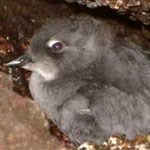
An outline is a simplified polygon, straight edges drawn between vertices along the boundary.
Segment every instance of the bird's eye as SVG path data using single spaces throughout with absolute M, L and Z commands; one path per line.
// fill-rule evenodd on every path
M 52 48 L 53 52 L 60 52 L 62 50 L 63 46 L 61 42 L 55 42 L 57 43 L 53 44 L 51 48 Z
M 47 43 L 50 48 L 51 48 L 52 52 L 57 53 L 61 53 L 63 48 L 63 43 L 62 42 L 53 40 L 54 41 L 50 41 Z

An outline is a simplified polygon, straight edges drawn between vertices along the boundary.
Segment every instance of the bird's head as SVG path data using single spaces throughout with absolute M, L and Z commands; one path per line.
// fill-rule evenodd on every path
M 59 19 L 55 19 L 49 22 L 45 25 L 33 36 L 28 53 L 7 64 L 8 66 L 15 65 L 19 65 L 23 68 L 38 73 L 44 80 L 49 81 L 56 79 L 57 77 L 69 75 L 70 73 L 74 73 L 85 68 L 90 64 L 96 59 L 96 33 L 98 22 L 91 17 L 81 17 L 77 17 L 63 18 Z

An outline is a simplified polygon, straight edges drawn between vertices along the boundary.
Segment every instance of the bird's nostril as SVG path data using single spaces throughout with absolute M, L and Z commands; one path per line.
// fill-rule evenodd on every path
M 21 57 L 20 62 L 23 63 L 24 61 L 23 57 L 22 59 Z

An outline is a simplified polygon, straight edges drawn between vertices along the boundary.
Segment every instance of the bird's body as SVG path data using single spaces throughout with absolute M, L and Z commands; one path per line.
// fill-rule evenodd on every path
M 33 38 L 30 48 L 30 54 L 34 62 L 29 69 L 33 71 L 29 85 L 32 96 L 49 118 L 53 120 L 63 132 L 67 134 L 74 142 L 80 144 L 85 141 L 92 141 L 96 143 L 100 143 L 113 134 L 118 133 L 126 134 L 128 138 L 131 138 L 138 134 L 143 134 L 150 133 L 150 62 L 146 56 L 141 52 L 141 48 L 137 45 L 131 46 L 125 40 L 118 36 L 115 28 L 104 21 L 94 19 L 88 16 L 82 17 L 78 16 L 74 19 L 70 18 L 59 20 L 55 20 L 42 28 Z M 64 50 L 51 52 L 54 47 L 49 48 L 48 46 L 55 45 L 52 43 L 57 43 L 54 50 Z M 33 69 L 33 67 L 37 67 L 38 69 Z

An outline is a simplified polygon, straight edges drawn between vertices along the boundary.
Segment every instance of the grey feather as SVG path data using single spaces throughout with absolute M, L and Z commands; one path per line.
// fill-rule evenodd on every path
M 98 143 L 100 143 L 110 136 L 115 133 L 122 133 L 126 134 L 128 138 L 132 138 L 137 134 L 143 134 L 150 133 L 150 63 L 146 56 L 141 52 L 142 48 L 136 44 L 133 46 L 128 44 L 122 37 L 118 37 L 116 28 L 104 20 L 96 20 L 89 16 L 79 16 L 72 18 L 64 18 L 50 22 L 49 22 L 33 37 L 30 48 L 30 54 L 35 63 L 32 65 L 40 70 L 34 69 L 30 81 L 30 90 L 33 97 L 39 104 L 42 110 L 57 124 L 59 128 L 69 136 L 74 142 L 79 144 L 85 141 L 92 141 Z M 62 54 L 58 55 L 53 54 L 46 44 L 48 41 L 53 39 L 63 41 L 64 45 Z M 44 78 L 55 71 L 54 79 L 52 81 Z

